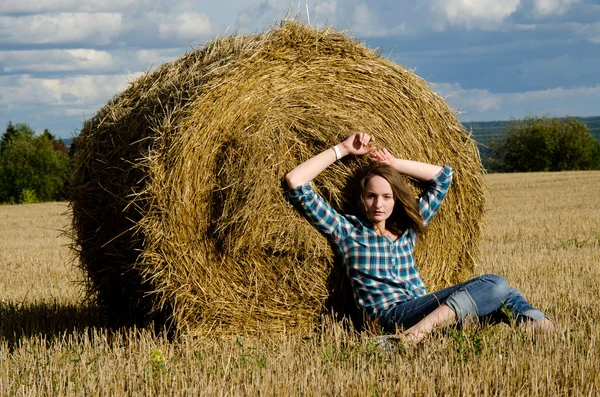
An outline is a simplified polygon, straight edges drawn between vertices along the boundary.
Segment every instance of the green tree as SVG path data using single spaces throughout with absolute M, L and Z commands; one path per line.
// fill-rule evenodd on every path
M 36 137 L 31 129 L 26 124 L 18 124 L 14 126 L 10 122 L 7 131 L 2 135 L 0 157 L 0 202 L 20 202 L 45 201 L 62 199 L 65 195 L 64 188 L 68 177 L 69 157 L 65 150 L 56 150 L 56 140 L 49 132 Z
M 21 123 L 14 125 L 9 120 L 9 122 L 5 131 L 0 138 L 0 154 L 4 151 L 9 142 L 19 139 L 24 138 L 34 138 L 35 133 L 27 124 Z
M 69 150 L 62 141 L 62 140 L 56 138 L 48 129 L 44 129 L 42 136 L 45 136 L 49 141 L 53 143 L 54 150 L 58 152 L 60 152 L 66 155 L 71 155 L 69 154 Z
M 518 172 L 600 169 L 600 144 L 590 133 L 585 124 L 573 118 L 564 119 L 540 117 L 530 117 L 523 120 L 515 121 L 507 127 L 508 134 L 494 146 L 494 160 L 491 171 Z

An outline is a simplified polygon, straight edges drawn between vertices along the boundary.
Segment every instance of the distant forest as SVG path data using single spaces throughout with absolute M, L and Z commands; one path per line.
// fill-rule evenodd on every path
M 492 141 L 498 142 L 500 140 L 507 134 L 506 127 L 511 124 L 515 120 L 508 120 L 506 121 L 472 122 L 468 122 L 462 123 L 468 131 L 472 131 L 472 138 L 477 142 L 481 152 L 487 152 Z M 600 116 L 596 116 L 592 117 L 572 117 L 586 125 L 592 135 L 600 142 Z

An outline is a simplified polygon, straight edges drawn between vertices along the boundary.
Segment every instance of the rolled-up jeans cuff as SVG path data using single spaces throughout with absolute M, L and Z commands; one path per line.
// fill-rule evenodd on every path
M 461 324 L 468 318 L 473 319 L 477 319 L 477 306 L 473 299 L 467 291 L 463 289 L 461 289 L 451 294 L 444 303 L 452 309 L 456 314 L 458 323 Z

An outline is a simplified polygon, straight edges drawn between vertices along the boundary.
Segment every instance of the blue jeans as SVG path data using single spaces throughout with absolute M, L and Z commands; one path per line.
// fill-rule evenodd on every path
M 498 313 L 498 309 L 503 305 L 509 310 L 516 321 L 523 321 L 528 320 L 535 321 L 545 318 L 544 314 L 531 306 L 519 291 L 511 287 L 503 277 L 492 274 L 486 274 L 473 279 L 430 294 L 396 304 L 382 313 L 379 319 L 379 323 L 386 332 L 394 332 L 397 326 L 407 329 L 414 325 L 442 304 L 447 304 L 456 314 L 459 325 L 469 318 L 475 320 Z

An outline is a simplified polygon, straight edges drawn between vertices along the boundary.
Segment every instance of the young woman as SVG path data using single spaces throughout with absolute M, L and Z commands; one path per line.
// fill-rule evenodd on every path
M 350 278 L 356 302 L 369 318 L 378 322 L 386 332 L 394 332 L 398 326 L 404 329 L 403 340 L 416 343 L 438 327 L 462 322 L 468 318 L 477 319 L 495 312 L 503 305 L 510 310 L 517 321 L 527 321 L 536 330 L 551 330 L 554 326 L 540 311 L 533 308 L 517 290 L 511 287 L 504 278 L 496 275 L 485 275 L 428 295 L 414 260 L 415 241 L 438 210 L 451 184 L 452 170 L 450 166 L 440 166 L 395 158 L 385 149 L 377 149 L 369 145 L 375 139 L 366 133 L 355 133 L 339 144 L 302 163 L 287 174 L 285 178 L 290 188 L 290 198 L 307 216 L 310 222 L 333 242 L 336 252 L 343 260 Z M 311 181 L 332 163 L 349 154 L 358 156 L 367 155 L 375 162 L 366 172 L 360 183 L 360 200 L 362 211 L 359 217 L 337 213 L 313 190 Z M 428 187 L 419 199 L 415 199 L 402 179 L 401 174 L 429 183 Z

